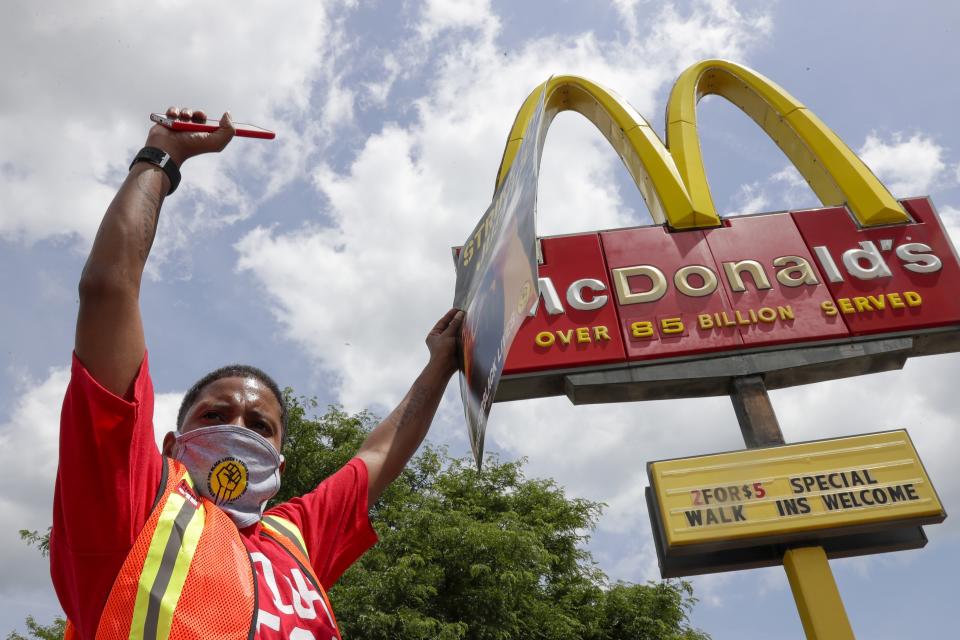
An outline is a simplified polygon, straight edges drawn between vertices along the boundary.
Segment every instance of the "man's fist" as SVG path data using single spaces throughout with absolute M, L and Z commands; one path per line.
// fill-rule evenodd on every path
M 159 148 L 169 154 L 178 166 L 191 157 L 201 154 L 222 151 L 233 138 L 236 131 L 228 111 L 219 120 L 219 128 L 212 133 L 173 131 L 159 124 L 155 125 L 150 129 L 145 145 Z M 166 112 L 167 117 L 180 119 L 185 121 L 206 122 L 206 114 L 200 110 L 170 107 Z

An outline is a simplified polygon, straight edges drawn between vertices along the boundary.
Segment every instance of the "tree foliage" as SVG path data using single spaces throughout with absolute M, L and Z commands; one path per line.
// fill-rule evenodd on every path
M 37 623 L 32 616 L 27 616 L 25 623 L 28 635 L 25 636 L 15 631 L 10 633 L 5 640 L 62 640 L 65 634 L 66 620 L 61 617 L 56 617 L 51 625 L 44 625 Z
M 522 461 L 504 462 L 490 455 L 479 473 L 468 458 L 452 458 L 445 450 L 426 445 L 370 511 L 381 541 L 343 575 L 329 593 L 346 637 L 374 640 L 400 639 L 501 640 L 520 638 L 607 640 L 699 640 L 708 636 L 691 628 L 687 617 L 695 601 L 689 582 L 673 581 L 640 585 L 620 583 L 610 585 L 584 546 L 600 514 L 601 504 L 567 497 L 555 481 L 526 478 Z M 318 418 L 307 415 L 317 407 L 312 401 L 289 397 L 291 409 L 286 471 L 280 501 L 305 492 L 346 463 L 359 447 L 375 420 L 369 413 L 349 415 L 334 407 Z
M 427 445 L 420 452 L 371 509 L 371 518 L 381 540 L 345 573 L 329 593 L 346 638 L 369 640 L 502 640 L 522 639 L 568 640 L 709 640 L 707 635 L 689 626 L 688 615 L 695 602 L 690 584 L 681 580 L 644 584 L 610 583 L 584 547 L 601 512 L 600 503 L 567 497 L 555 481 L 525 477 L 522 460 L 505 462 L 488 455 L 482 472 L 477 472 L 469 458 L 453 458 L 443 449 Z M 356 452 L 377 420 L 367 412 L 350 415 L 335 407 L 316 417 L 317 402 L 292 396 L 288 389 L 290 413 L 283 486 L 275 501 L 279 502 L 307 492 L 346 463 Z M 60 640 L 63 636 L 63 618 L 46 627 L 27 617 L 28 637 L 12 632 L 6 640 Z M 50 535 L 24 529 L 20 537 L 47 555 Z
M 32 530 L 23 529 L 19 530 L 20 538 L 29 546 L 36 546 L 42 557 L 49 557 L 50 533 L 51 527 L 43 535 L 36 530 Z

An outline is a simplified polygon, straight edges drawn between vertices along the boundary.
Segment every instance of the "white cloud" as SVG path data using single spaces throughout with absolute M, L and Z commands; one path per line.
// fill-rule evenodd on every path
M 792 164 L 787 164 L 781 170 L 771 174 L 769 178 L 771 182 L 783 184 L 790 188 L 799 188 L 808 186 L 804 178 Z
M 4 514 L 4 525 L 0 530 L 0 564 L 5 570 L 0 582 L 0 595 L 13 597 L 23 590 L 50 590 L 48 562 L 34 549 L 28 549 L 19 539 L 18 530 L 23 529 L 45 531 L 51 523 L 53 493 L 59 446 L 60 409 L 70 376 L 69 367 L 51 368 L 46 378 L 38 382 L 21 376 L 18 385 L 19 395 L 6 423 L 0 424 L 0 486 L 17 489 L 0 493 L 0 509 Z M 182 393 L 156 394 L 155 425 L 173 424 Z M 161 441 L 166 428 L 156 428 L 157 442 Z
M 423 40 L 428 41 L 444 30 L 454 30 L 468 28 L 484 29 L 489 31 L 494 30 L 498 27 L 499 21 L 491 12 L 489 0 L 426 0 L 423 4 L 421 20 L 418 30 Z
M 168 393 L 159 393 L 155 395 L 154 418 L 154 425 L 155 437 L 158 447 L 162 447 L 163 436 L 169 431 L 174 431 L 176 428 L 176 421 L 178 410 L 184 394 L 183 392 L 170 392 Z
M 769 175 L 768 184 L 774 204 L 774 208 L 778 210 L 795 210 L 822 207 L 821 203 L 804 178 L 792 164 L 787 164 L 781 170 Z
M 740 185 L 736 192 L 731 196 L 728 207 L 729 213 L 724 213 L 723 216 L 731 216 L 774 211 L 796 210 L 821 207 L 821 203 L 798 170 L 791 164 L 787 164 L 781 169 L 769 175 L 764 179 Z
M 624 26 L 631 37 L 636 37 L 639 26 L 636 11 L 640 0 L 613 0 L 612 4 L 622 20 Z
M 905 197 L 927 195 L 942 177 L 947 167 L 943 159 L 944 150 L 932 137 L 918 132 L 907 138 L 901 133 L 894 133 L 888 141 L 883 140 L 877 133 L 873 132 L 868 135 L 858 154 L 875 173 L 895 197 Z
M 940 207 L 937 210 L 940 216 L 942 222 L 953 244 L 955 251 L 960 245 L 960 209 L 949 205 Z
M 17 491 L 4 491 L 0 496 L 0 509 L 4 514 L 4 525 L 0 532 L 0 562 L 7 576 L 18 576 L 16 583 L 6 580 L 0 581 L 0 593 L 15 592 L 21 588 L 32 589 L 49 584 L 47 561 L 34 549 L 27 549 L 19 539 L 18 530 L 23 529 L 45 531 L 51 522 L 53 487 L 57 464 L 60 407 L 69 377 L 69 369 L 64 367 L 51 369 L 46 379 L 38 383 L 22 378 L 18 386 L 20 393 L 7 422 L 0 426 L 0 487 L 16 487 Z
M 8 7 L 0 27 L 0 74 L 4 78 L 3 107 L 0 111 L 0 200 L 0 238 L 31 242 L 60 235 L 76 239 L 82 247 L 91 241 L 101 217 L 132 156 L 147 134 L 149 113 L 173 104 L 233 111 L 235 118 L 277 128 L 278 140 L 268 143 L 237 140 L 219 161 L 201 157 L 186 164 L 182 189 L 167 202 L 154 253 L 154 267 L 171 252 L 188 244 L 191 236 L 231 223 L 252 213 L 257 196 L 302 173 L 303 153 L 322 144 L 318 127 L 298 131 L 292 122 L 303 119 L 324 96 L 314 97 L 313 81 L 329 77 L 337 42 L 329 34 L 331 21 L 322 3 L 303 1 L 279 11 L 256 2 L 208 2 L 200 9 L 180 0 L 145 11 L 138 5 L 121 2 L 67 2 L 61 0 L 38 10 L 31 4 L 16 3 Z M 346 117 L 350 95 L 333 91 L 327 99 L 326 117 Z M 260 184 L 238 183 L 233 176 L 240 168 L 256 176 L 271 176 Z
M 304 346 L 321 367 L 340 376 L 336 393 L 348 406 L 389 405 L 399 398 L 427 353 L 411 349 L 451 302 L 455 275 L 448 247 L 461 242 L 491 200 L 495 173 L 509 126 L 527 93 L 553 73 L 581 74 L 627 95 L 641 113 L 652 114 L 666 87 L 686 64 L 707 56 L 743 58 L 744 49 L 770 27 L 765 17 L 743 17 L 728 2 L 703 3 L 687 17 L 668 6 L 649 23 L 656 25 L 647 36 L 606 43 L 590 32 L 566 38 L 546 37 L 525 42 L 505 58 L 498 42 L 498 20 L 484 3 L 429 3 L 417 28 L 429 32 L 481 25 L 485 28 L 457 32 L 457 38 L 433 53 L 436 73 L 429 81 L 428 92 L 415 101 L 418 117 L 411 125 L 388 124 L 369 137 L 345 173 L 323 164 L 313 173 L 316 187 L 329 204 L 324 214 L 332 223 L 322 228 L 310 223 L 294 233 L 283 234 L 258 227 L 237 243 L 239 269 L 252 272 L 274 301 L 272 309 L 288 336 Z M 539 233 L 548 234 L 620 226 L 646 218 L 626 207 L 615 186 L 619 160 L 603 139 L 583 119 L 560 117 L 547 139 L 541 176 Z M 387 60 L 387 76 L 408 62 Z
M 767 211 L 770 200 L 765 191 L 762 184 L 758 181 L 740 185 L 739 189 L 733 194 L 732 199 L 731 211 L 725 215 L 730 216 L 734 216 L 757 213 Z
M 365 96 L 371 103 L 380 107 L 384 106 L 396 80 L 403 71 L 396 55 L 392 53 L 388 53 L 383 56 L 382 64 L 384 76 L 381 80 L 364 82 L 362 85 L 366 91 Z
M 614 533 L 626 533 L 635 528 L 637 522 L 647 523 L 646 506 L 643 490 L 647 483 L 645 462 L 691 454 L 688 439 L 676 437 L 681 430 L 706 451 L 721 451 L 741 447 L 740 434 L 730 402 L 725 398 L 708 398 L 696 400 L 573 406 L 566 397 L 559 397 L 494 405 L 488 434 L 500 447 L 520 456 L 529 457 L 528 470 L 533 475 L 553 477 L 572 494 L 609 503 L 600 529 Z M 710 425 L 704 424 L 701 418 L 706 415 L 711 416 Z M 524 425 L 508 429 L 506 425 Z

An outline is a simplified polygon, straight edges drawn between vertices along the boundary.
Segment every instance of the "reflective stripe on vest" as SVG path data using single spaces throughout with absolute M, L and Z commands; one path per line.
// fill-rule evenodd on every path
M 305 559 L 309 560 L 309 555 L 307 551 L 305 542 L 299 529 L 292 521 L 273 515 L 266 515 L 261 519 L 261 524 L 269 530 L 284 537 L 296 546 Z
M 157 500 L 117 576 L 100 616 L 95 636 L 99 640 L 170 640 L 204 639 L 231 640 L 254 636 L 256 617 L 256 583 L 253 566 L 239 533 L 227 514 L 193 491 L 193 483 L 182 464 L 166 457 L 167 468 Z M 219 599 L 217 606 L 211 608 L 210 593 L 215 593 Z
M 152 538 L 140 577 L 129 638 L 133 640 L 164 640 L 169 637 L 173 616 L 205 522 L 205 511 L 193 498 L 175 490 L 171 492 L 167 498 Z M 188 473 L 184 473 L 183 480 L 192 490 L 194 485 Z
M 290 520 L 274 515 L 265 515 L 261 521 L 263 533 L 275 540 L 298 562 L 322 597 L 321 601 L 330 624 L 334 629 L 338 638 L 342 638 L 333 610 L 332 605 L 324 588 L 314 570 L 310 561 L 305 542 L 300 529 Z

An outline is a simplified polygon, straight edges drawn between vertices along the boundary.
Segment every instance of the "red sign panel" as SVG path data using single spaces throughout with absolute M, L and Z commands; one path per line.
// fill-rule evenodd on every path
M 737 323 L 744 345 L 752 347 L 848 336 L 848 330 L 842 319 L 825 315 L 820 312 L 822 302 L 832 298 L 812 255 L 806 246 L 789 213 L 730 218 L 723 227 L 706 231 L 705 235 L 718 269 L 718 277 L 730 300 L 734 317 L 739 312 Z
M 628 360 L 649 359 L 740 347 L 742 342 L 734 326 L 722 326 L 715 330 L 704 331 L 696 325 L 697 316 L 720 313 L 731 307 L 724 292 L 716 287 L 716 278 L 712 279 L 713 294 L 700 295 L 711 286 L 710 274 L 705 270 L 713 267 L 714 261 L 702 231 L 670 233 L 664 227 L 655 226 L 600 233 L 614 285 L 613 296 L 617 303 L 621 328 L 627 347 Z M 688 294 L 680 293 L 682 287 Z
M 960 324 L 960 295 L 956 294 L 960 270 L 954 250 L 928 199 L 920 198 L 902 202 L 914 220 L 908 224 L 860 229 L 845 207 L 730 218 L 716 229 L 672 232 L 661 225 L 543 239 L 537 311 L 522 325 L 506 362 L 505 375 L 727 351 Z
M 833 298 L 833 307 L 824 311 L 842 317 L 854 336 L 955 324 L 960 318 L 960 270 L 954 250 L 928 198 L 902 201 L 915 221 L 911 224 L 859 229 L 852 223 L 845 209 L 838 208 L 792 213 L 794 219 L 806 243 L 816 251 L 825 271 L 824 276 Z
M 616 307 L 610 300 L 610 283 L 601 245 L 597 233 L 551 238 L 540 243 L 543 261 L 539 268 L 541 293 L 534 316 L 520 326 L 505 367 L 514 373 L 539 370 L 577 367 L 625 361 L 625 354 Z M 528 357 L 518 358 L 520 347 L 515 345 L 524 345 Z

